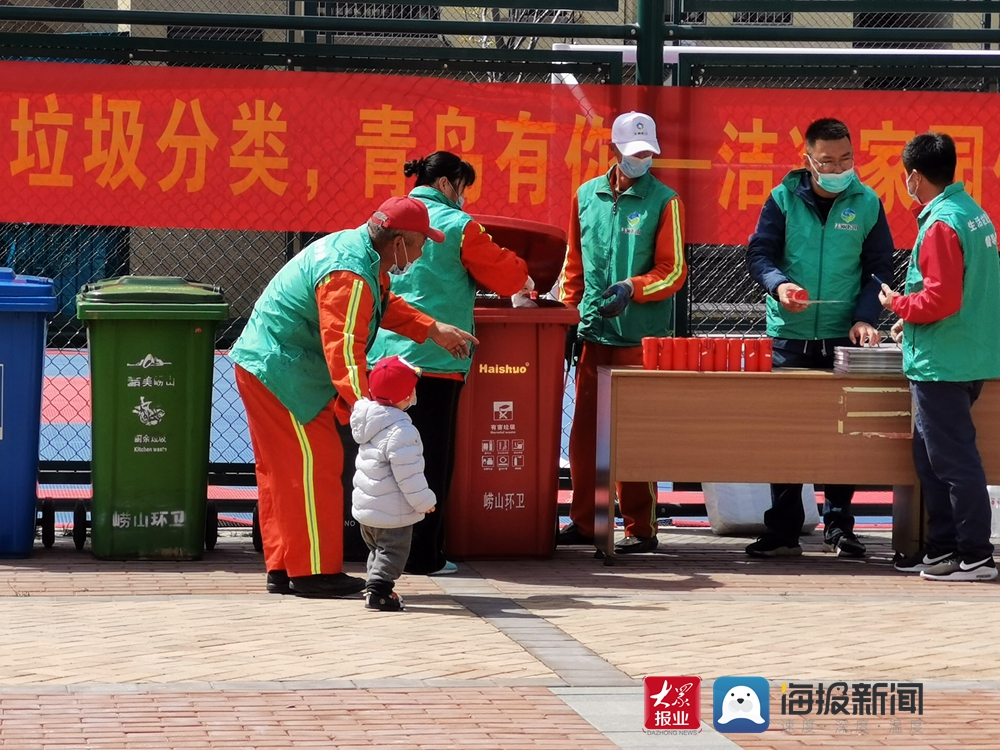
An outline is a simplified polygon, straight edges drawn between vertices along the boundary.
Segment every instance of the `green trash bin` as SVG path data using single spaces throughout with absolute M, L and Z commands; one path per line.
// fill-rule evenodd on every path
M 93 437 L 91 531 L 93 554 L 104 559 L 198 559 L 204 551 L 214 352 L 216 323 L 228 317 L 228 307 L 219 288 L 178 278 L 127 276 L 85 285 L 77 297 L 77 315 L 87 326 L 91 377 Z

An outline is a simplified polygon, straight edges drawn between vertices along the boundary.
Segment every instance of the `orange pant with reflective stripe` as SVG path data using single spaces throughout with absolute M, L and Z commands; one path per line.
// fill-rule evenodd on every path
M 642 347 L 615 347 L 584 341 L 576 373 L 576 397 L 569 446 L 570 467 L 573 491 L 570 513 L 571 519 L 584 535 L 593 537 L 595 509 L 598 366 L 642 365 Z M 616 485 L 619 505 L 625 524 L 626 535 L 646 538 L 656 534 L 656 484 L 639 482 L 623 482 Z
M 341 573 L 343 563 L 343 495 L 342 476 L 344 453 L 331 404 L 306 425 L 300 424 L 288 410 L 256 377 L 237 365 L 235 369 L 236 382 L 246 409 L 252 445 L 255 457 L 258 486 L 258 511 L 267 571 L 285 570 L 290 577 Z

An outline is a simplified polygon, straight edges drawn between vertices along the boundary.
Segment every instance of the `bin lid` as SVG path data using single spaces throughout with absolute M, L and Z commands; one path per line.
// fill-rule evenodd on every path
M 55 312 L 58 308 L 58 301 L 55 295 L 54 283 L 51 279 L 40 277 L 21 275 L 17 275 L 12 268 L 0 267 L 0 312 Z
M 77 310 L 79 319 L 90 319 L 99 317 L 132 318 L 137 319 L 182 318 L 225 319 L 228 315 L 228 306 L 219 287 L 211 284 L 191 281 L 179 277 L 129 275 L 117 278 L 104 280 L 84 285 L 77 297 Z
M 529 307 L 513 308 L 510 299 L 503 298 L 499 299 L 478 299 L 474 311 L 474 320 L 477 326 L 477 332 L 481 330 L 478 327 L 484 324 L 553 324 L 567 327 L 577 325 L 581 319 L 578 310 L 553 300 L 539 299 L 534 302 L 534 306 Z
M 535 282 L 536 291 L 541 295 L 547 292 L 555 285 L 565 260 L 567 239 L 566 231 L 559 227 L 545 223 L 509 217 L 482 215 L 474 215 L 473 218 L 481 224 L 492 237 L 494 242 L 513 251 L 527 263 L 529 274 Z

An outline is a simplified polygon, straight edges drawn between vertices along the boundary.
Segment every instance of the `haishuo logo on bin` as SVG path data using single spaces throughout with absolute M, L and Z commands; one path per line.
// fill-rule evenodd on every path
M 524 366 L 503 364 L 503 365 L 480 363 L 478 372 L 481 374 L 523 374 L 527 373 L 530 363 L 526 363 Z

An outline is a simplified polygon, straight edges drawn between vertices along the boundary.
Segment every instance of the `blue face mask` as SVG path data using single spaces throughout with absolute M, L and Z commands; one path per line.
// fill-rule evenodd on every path
M 858 178 L 853 168 L 837 174 L 830 174 L 822 173 L 817 170 L 813 175 L 816 180 L 817 185 L 822 189 L 830 193 L 839 194 L 848 188 Z M 809 157 L 815 167 L 816 162 Z
M 624 176 L 630 179 L 637 179 L 647 173 L 651 167 L 653 159 L 651 155 L 643 159 L 632 156 L 623 156 L 619 164 L 619 168 Z
M 449 180 L 448 183 L 454 193 L 455 197 L 453 201 L 458 208 L 462 209 L 466 201 L 464 195 L 460 194 L 458 187 L 453 183 Z M 442 190 L 438 190 L 444 194 L 447 198 L 447 194 Z

